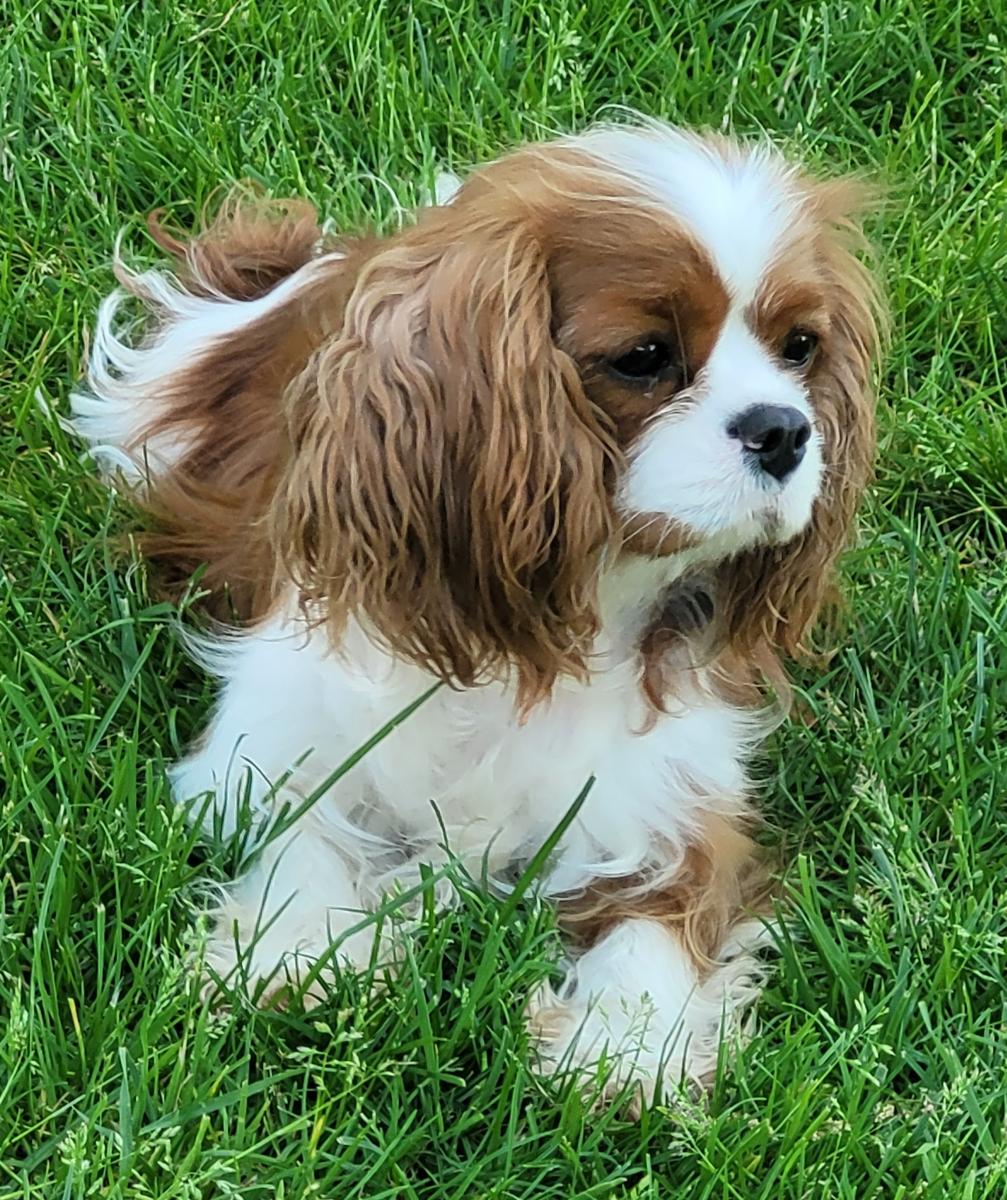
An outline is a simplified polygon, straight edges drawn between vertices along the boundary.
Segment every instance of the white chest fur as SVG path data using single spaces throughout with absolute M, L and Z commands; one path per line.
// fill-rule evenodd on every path
M 640 614 L 617 605 L 620 619 L 606 623 L 589 682 L 561 681 L 552 697 L 521 720 L 515 712 L 512 689 L 499 682 L 460 692 L 443 686 L 316 803 L 310 820 L 357 860 L 375 887 L 382 873 L 441 858 L 445 832 L 452 851 L 479 868 L 484 857 L 495 873 L 533 852 L 557 825 L 589 777 L 596 781 L 581 812 L 559 848 L 546 885 L 553 893 L 575 888 L 600 875 L 620 876 L 655 867 L 672 874 L 694 829 L 699 809 L 735 812 L 744 805 L 744 756 L 758 736 L 758 721 L 700 690 L 651 721 L 641 695 L 634 639 Z M 213 791 L 225 829 L 234 827 L 239 796 L 247 791 L 258 806 L 270 802 L 270 786 L 291 770 L 283 790 L 298 799 L 310 794 L 378 729 L 428 689 L 433 681 L 418 669 L 393 660 L 352 627 L 339 654 L 330 651 L 322 631 L 310 632 L 294 617 L 278 616 L 249 633 L 215 646 L 206 657 L 224 682 L 217 714 L 198 749 L 174 770 L 174 789 L 179 799 Z M 397 866 L 389 869 L 389 849 L 398 846 Z

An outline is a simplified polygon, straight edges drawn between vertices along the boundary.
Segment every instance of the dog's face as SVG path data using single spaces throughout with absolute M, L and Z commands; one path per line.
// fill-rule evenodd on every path
M 619 222 L 619 246 L 602 246 L 586 259 L 582 243 L 557 254 L 552 272 L 557 344 L 576 361 L 587 396 L 610 420 L 622 456 L 613 501 L 630 534 L 628 546 L 642 553 L 668 553 L 688 544 L 716 546 L 718 555 L 747 546 L 788 541 L 808 525 L 821 483 L 824 452 L 814 404 L 815 378 L 828 369 L 830 322 L 825 273 L 807 245 L 808 263 L 772 262 L 773 244 L 759 263 L 750 247 L 729 244 L 709 248 L 674 219 L 658 213 L 627 211 Z
M 335 616 L 357 611 L 398 651 L 448 679 L 468 683 L 504 663 L 517 669 L 528 693 L 545 690 L 558 672 L 585 668 L 596 629 L 598 573 L 620 554 L 670 556 L 686 548 L 719 572 L 718 602 L 728 634 L 740 649 L 794 652 L 817 608 L 868 473 L 873 441 L 869 378 L 876 342 L 872 282 L 845 244 L 853 186 L 812 182 L 769 152 L 661 129 L 606 131 L 518 152 L 476 173 L 448 206 L 431 210 L 362 267 L 339 334 L 322 348 L 290 397 L 291 462 L 273 514 L 277 548 L 309 597 Z

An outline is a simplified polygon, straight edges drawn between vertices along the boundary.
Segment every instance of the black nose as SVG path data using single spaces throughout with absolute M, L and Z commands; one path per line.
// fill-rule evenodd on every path
M 804 457 L 811 430 L 809 420 L 795 407 L 764 404 L 757 404 L 744 411 L 727 426 L 728 436 L 739 438 L 745 450 L 749 452 L 754 464 L 781 482 L 794 471 Z

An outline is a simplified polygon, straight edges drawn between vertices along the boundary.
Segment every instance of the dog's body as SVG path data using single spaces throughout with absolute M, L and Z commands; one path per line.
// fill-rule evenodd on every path
M 218 597 L 226 586 L 246 623 L 203 654 L 224 685 L 212 725 L 172 776 L 180 800 L 210 792 L 226 829 L 246 794 L 265 821 L 278 803 L 298 804 L 373 733 L 441 680 L 442 686 L 269 847 L 223 903 L 208 962 L 226 977 L 243 954 L 250 980 L 296 977 L 392 889 L 451 852 L 503 882 L 549 837 L 590 776 L 596 782 L 546 870 L 543 884 L 572 930 L 579 953 L 562 990 L 534 997 L 529 1010 L 546 1065 L 623 1055 L 620 1077 L 709 1076 L 723 1030 L 735 1029 L 759 985 L 763 925 L 747 911 L 756 889 L 744 761 L 768 726 L 759 681 L 797 650 L 818 609 L 868 471 L 873 435 L 868 381 L 876 343 L 873 286 L 839 236 L 848 223 L 849 188 L 812 182 L 770 152 L 655 127 L 601 131 L 517 153 L 475 174 L 453 200 L 394 237 L 322 246 L 310 211 L 230 209 L 201 237 L 184 244 L 160 235 L 183 266 L 180 283 L 153 272 L 124 281 L 159 314 L 154 337 L 132 350 L 113 331 L 114 302 L 100 318 L 89 395 L 75 399 L 78 431 L 133 483 L 161 523 L 150 550 L 181 574 L 206 562 L 204 581 Z M 374 935 L 358 929 L 339 945 L 342 958 L 367 963 Z

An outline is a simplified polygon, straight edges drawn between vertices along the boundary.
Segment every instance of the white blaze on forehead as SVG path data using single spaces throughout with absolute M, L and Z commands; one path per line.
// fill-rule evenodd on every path
M 697 135 L 655 123 L 641 127 L 596 127 L 566 143 L 589 154 L 641 188 L 683 221 L 706 248 L 736 303 L 748 304 L 780 246 L 801 219 L 801 203 L 792 168 L 768 145 L 736 146 L 725 155 L 721 148 Z

